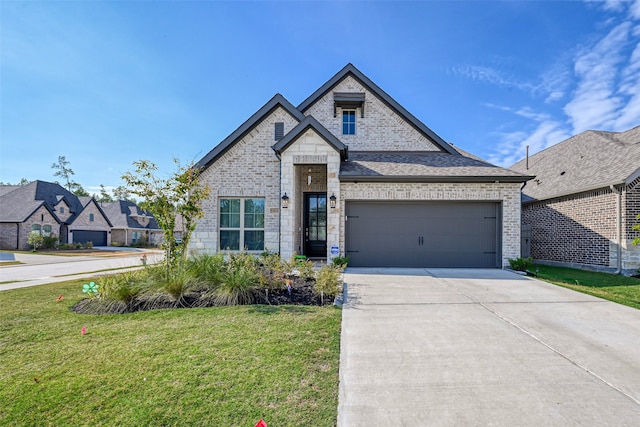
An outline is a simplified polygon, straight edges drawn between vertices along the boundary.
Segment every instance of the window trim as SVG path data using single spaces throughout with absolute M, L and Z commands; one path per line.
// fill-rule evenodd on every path
M 220 197 L 218 201 L 218 245 L 220 251 L 243 252 L 256 253 L 260 253 L 264 251 L 266 246 L 265 238 L 266 208 L 266 199 L 263 197 Z M 259 200 L 263 201 L 262 223 L 264 227 L 260 228 L 253 228 L 245 227 L 245 200 Z M 222 219 L 221 206 L 223 200 L 240 200 L 240 210 L 238 214 L 240 222 L 238 227 L 222 227 L 221 224 Z M 246 249 L 245 240 L 245 231 L 260 231 L 263 233 L 262 242 L 262 249 L 254 249 L 250 250 Z M 222 231 L 239 231 L 238 244 L 238 249 L 227 249 L 226 247 L 222 247 L 221 236 Z
M 356 116 L 357 118 L 357 113 L 356 109 L 342 109 L 342 135 L 356 135 L 357 129 L 357 121 Z M 353 133 L 345 133 L 345 126 L 349 126 L 349 131 L 352 125 L 353 128 Z M 352 117 L 353 121 L 348 121 L 344 119 Z

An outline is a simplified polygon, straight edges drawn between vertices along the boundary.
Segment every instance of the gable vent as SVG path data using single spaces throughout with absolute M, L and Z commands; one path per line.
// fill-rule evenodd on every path
M 284 134 L 284 123 L 282 122 L 276 122 L 275 125 L 275 140 L 277 141 L 283 138 Z

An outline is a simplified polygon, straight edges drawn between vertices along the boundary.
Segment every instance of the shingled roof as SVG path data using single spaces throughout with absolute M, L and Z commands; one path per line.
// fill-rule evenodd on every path
M 77 197 L 67 190 L 58 184 L 35 180 L 26 185 L 17 187 L 12 191 L 5 193 L 0 196 L 0 221 L 5 222 L 23 222 L 37 209 L 43 204 L 52 212 L 53 216 L 57 218 L 53 211 L 54 207 L 62 200 L 64 199 L 73 214 L 67 222 L 72 222 L 76 214 L 82 211 L 83 207 Z
M 544 150 L 529 157 L 527 170 L 526 158 L 510 167 L 515 171 L 535 175 L 535 179 L 527 184 L 523 190 L 526 201 L 544 200 L 616 185 L 629 184 L 640 176 L 640 125 L 624 132 L 609 132 L 588 130 Z
M 149 229 L 160 229 L 157 222 L 151 213 L 142 209 L 133 202 L 122 200 L 114 202 L 102 203 L 102 208 L 106 215 L 112 223 L 114 228 Z M 149 223 L 145 226 L 142 225 L 131 216 L 134 211 L 139 216 L 145 216 L 149 217 Z
M 349 152 L 349 161 L 342 163 L 340 173 L 340 181 L 363 182 L 380 181 L 389 182 L 394 181 L 403 182 L 524 182 L 534 177 L 496 166 L 474 156 L 467 155 L 462 151 L 459 156 L 441 152 Z

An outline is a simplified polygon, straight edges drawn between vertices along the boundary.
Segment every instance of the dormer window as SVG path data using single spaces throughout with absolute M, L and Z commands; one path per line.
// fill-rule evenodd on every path
M 356 123 L 356 110 L 342 110 L 343 122 L 343 132 L 342 130 L 343 135 L 355 135 Z
M 60 207 L 59 209 L 59 213 L 62 214 L 64 214 L 64 207 Z

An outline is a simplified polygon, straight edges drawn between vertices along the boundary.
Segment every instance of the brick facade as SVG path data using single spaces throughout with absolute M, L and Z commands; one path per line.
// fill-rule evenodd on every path
M 33 225 L 39 225 L 41 230 L 46 225 L 51 226 L 51 233 L 59 236 L 60 232 L 60 226 L 58 222 L 44 206 L 40 206 L 25 222 L 19 223 L 0 223 L 0 247 L 8 249 L 23 250 L 31 250 L 31 246 L 27 243 L 29 234 L 31 233 Z
M 352 200 L 404 200 L 427 201 L 491 201 L 500 202 L 502 206 L 502 263 L 503 267 L 509 266 L 508 258 L 516 258 L 520 256 L 521 209 L 520 198 L 520 183 L 502 183 L 498 184 L 480 183 L 470 183 L 466 184 L 458 183 L 392 183 L 342 183 L 340 198 L 341 212 L 345 212 L 345 202 Z M 341 230 L 340 248 L 344 248 L 345 244 L 344 230 Z M 344 224 L 344 215 L 341 215 L 340 224 Z
M 437 137 L 428 138 L 422 124 L 409 115 L 403 117 L 396 112 L 402 110 L 369 84 L 363 84 L 367 79 L 354 78 L 357 74 L 350 74 L 305 108 L 304 114 L 313 117 L 322 127 L 307 119 L 311 126 L 296 130 L 297 134 L 289 134 L 299 121 L 283 107 L 283 103 L 263 117 L 255 117 L 237 129 L 238 135 L 234 141 L 224 140 L 212 162 L 202 170 L 201 182 L 211 187 L 210 197 L 203 203 L 204 217 L 198 221 L 190 243 L 190 251 L 213 253 L 220 251 L 220 224 L 219 207 L 221 198 L 265 198 L 265 249 L 279 254 L 285 258 L 303 251 L 304 215 L 303 200 L 306 192 L 326 192 L 327 198 L 334 194 L 339 199 L 336 208 L 327 207 L 327 259 L 331 258 L 331 247 L 336 245 L 344 256 L 345 238 L 345 202 L 349 200 L 430 200 L 489 201 L 501 203 L 502 210 L 502 265 L 507 267 L 509 258 L 517 258 L 520 254 L 521 182 L 507 183 L 494 182 L 492 171 L 481 178 L 488 183 L 364 183 L 340 182 L 341 156 L 350 151 L 382 151 L 390 153 L 420 151 L 448 152 L 449 147 Z M 333 92 L 365 93 L 364 118 L 360 106 L 356 112 L 356 135 L 342 135 L 342 112 L 339 106 L 334 117 Z M 274 127 L 277 122 L 283 122 L 286 146 L 277 146 L 278 156 L 274 151 Z M 286 193 L 289 198 L 289 208 L 283 209 L 281 196 Z M 211 162 L 210 153 L 200 162 Z M 457 170 L 453 174 L 471 173 Z M 309 172 L 312 179 L 308 185 Z
M 331 91 L 317 101 L 305 111 L 305 115 L 311 115 L 335 135 L 339 136 L 344 144 L 348 145 L 350 151 L 441 151 L 425 137 L 363 86 L 354 77 L 348 76 Z M 335 118 L 334 114 L 333 92 L 356 92 L 365 93 L 364 118 L 359 108 L 356 115 L 356 135 L 342 135 L 342 110 L 339 106 Z
M 282 108 L 277 108 L 208 168 L 203 171 L 200 179 L 203 185 L 208 184 L 210 188 L 210 197 L 202 204 L 205 215 L 197 224 L 191 239 L 190 248 L 194 251 L 216 253 L 219 249 L 219 219 L 218 214 L 220 198 L 265 198 L 265 249 L 274 252 L 280 252 L 279 237 L 281 196 L 280 189 L 280 162 L 271 147 L 275 144 L 274 132 L 275 122 L 283 122 L 285 134 L 298 124 L 297 120 Z
M 618 195 L 609 188 L 602 189 L 536 202 L 524 204 L 522 210 L 522 224 L 531 226 L 531 254 L 534 259 L 578 266 L 586 266 L 609 271 L 617 269 L 617 207 Z M 631 240 L 638 234 L 632 230 L 633 219 L 640 211 L 640 187 L 637 182 L 626 187 L 622 193 L 622 266 L 623 272 L 628 273 L 640 268 L 640 248 L 632 245 Z
M 77 230 L 90 231 L 107 231 L 107 245 L 111 245 L 111 227 L 98 208 L 95 202 L 93 201 L 86 206 L 69 227 L 68 243 L 73 243 L 73 231 Z M 91 215 L 93 215 L 93 221 L 91 221 Z

